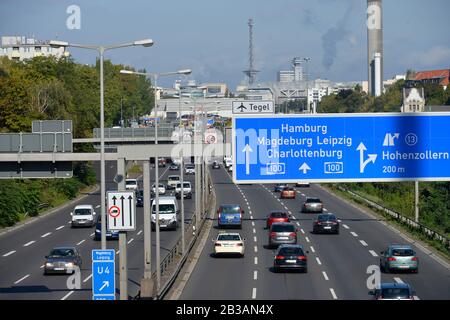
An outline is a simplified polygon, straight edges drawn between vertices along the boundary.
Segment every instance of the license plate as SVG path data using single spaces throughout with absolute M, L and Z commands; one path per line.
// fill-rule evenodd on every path
M 167 227 L 167 225 L 160 225 L 160 227 Z
M 290 238 L 286 237 L 278 237 L 279 240 L 287 240 Z
M 296 260 L 286 260 L 287 263 L 296 263 Z
M 398 267 L 401 268 L 407 269 L 410 267 L 407 265 L 402 265 Z
M 324 229 L 331 229 L 331 226 L 325 226 Z
M 54 268 L 55 271 L 62 271 L 66 269 L 63 268 Z

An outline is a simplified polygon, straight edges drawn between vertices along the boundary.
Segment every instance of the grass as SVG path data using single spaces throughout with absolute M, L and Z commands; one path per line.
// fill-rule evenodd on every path
M 140 165 L 135 165 L 128 170 L 126 171 L 130 174 L 140 174 L 142 173 L 142 169 Z

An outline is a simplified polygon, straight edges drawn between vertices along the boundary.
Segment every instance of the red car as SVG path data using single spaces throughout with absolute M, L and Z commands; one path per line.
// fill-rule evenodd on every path
M 290 222 L 289 214 L 285 212 L 275 211 L 273 212 L 271 212 L 268 217 L 266 223 L 266 228 L 270 228 L 273 223 L 276 222 Z
M 296 191 L 291 187 L 285 187 L 281 192 L 280 198 L 283 199 L 295 199 L 296 197 Z

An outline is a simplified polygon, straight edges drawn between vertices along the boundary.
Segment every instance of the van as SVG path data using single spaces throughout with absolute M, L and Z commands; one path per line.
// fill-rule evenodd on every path
M 138 184 L 137 179 L 126 179 L 126 189 L 129 190 L 137 190 L 138 188 Z
M 95 218 L 96 214 L 92 205 L 77 205 L 71 213 L 70 212 L 71 218 L 71 227 L 82 227 L 86 226 L 90 227 L 94 226 L 96 222 Z
M 160 229 L 167 229 L 176 230 L 178 226 L 178 217 L 179 211 L 177 199 L 173 196 L 166 196 L 164 197 L 159 197 L 159 225 Z M 156 230 L 156 199 L 153 199 L 151 206 L 151 222 L 152 230 Z

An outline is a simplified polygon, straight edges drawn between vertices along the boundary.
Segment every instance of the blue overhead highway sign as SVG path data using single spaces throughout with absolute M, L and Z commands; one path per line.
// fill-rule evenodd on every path
M 450 180 L 450 113 L 416 113 L 412 114 L 390 113 L 375 113 L 373 114 L 332 114 L 263 116 L 265 115 L 234 117 L 233 122 L 233 157 L 234 161 L 233 178 L 236 183 L 265 183 L 306 181 L 311 182 L 351 182 L 420 180 L 427 181 Z
M 92 280 L 93 300 L 115 300 L 115 251 L 111 249 L 107 250 L 92 250 Z

